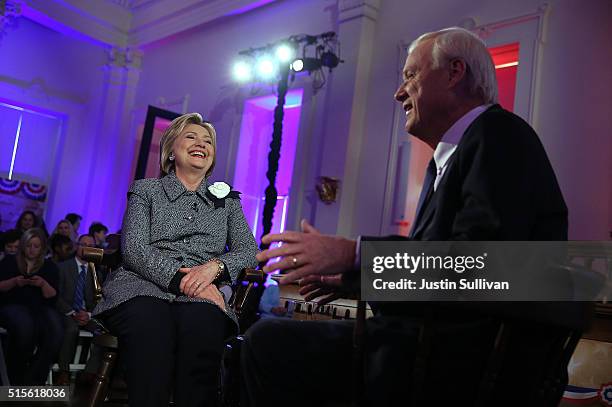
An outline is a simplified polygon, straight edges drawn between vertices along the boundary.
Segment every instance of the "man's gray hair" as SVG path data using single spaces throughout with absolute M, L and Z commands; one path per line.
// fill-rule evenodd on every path
M 410 44 L 409 53 L 422 42 L 433 39 L 432 52 L 433 69 L 438 68 L 456 58 L 464 60 L 467 66 L 467 79 L 468 87 L 472 95 L 482 97 L 485 104 L 498 103 L 498 89 L 495 71 L 495 67 L 490 54 L 484 42 L 474 33 L 459 27 L 452 27 L 424 34 Z

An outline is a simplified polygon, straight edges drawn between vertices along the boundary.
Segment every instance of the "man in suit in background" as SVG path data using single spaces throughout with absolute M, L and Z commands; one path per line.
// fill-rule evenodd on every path
M 75 257 L 58 264 L 60 280 L 57 302 L 57 308 L 64 316 L 64 325 L 65 333 L 64 340 L 59 357 L 59 364 L 60 372 L 55 383 L 59 385 L 67 385 L 70 381 L 69 366 L 74 357 L 80 329 L 86 329 L 93 330 L 94 325 L 91 321 L 91 312 L 95 306 L 94 299 L 94 289 L 93 276 L 82 256 L 84 247 L 95 247 L 95 239 L 89 235 L 81 235 L 77 242 L 77 248 Z
M 106 237 L 108 233 L 108 229 L 105 225 L 100 222 L 93 222 L 89 228 L 88 234 L 94 238 L 96 247 L 105 249 L 108 245 L 106 241 Z
M 435 151 L 428 167 L 410 239 L 439 241 L 456 240 L 567 240 L 567 210 L 554 173 L 542 145 L 533 129 L 520 118 L 497 105 L 497 86 L 494 66 L 484 42 L 467 30 L 452 28 L 422 35 L 412 44 L 403 71 L 403 82 L 394 95 L 406 113 L 406 131 L 430 146 Z M 452 396 L 456 404 L 471 399 L 479 382 L 478 373 L 482 368 L 497 329 L 490 319 L 475 312 L 467 312 L 456 304 L 388 302 L 372 305 L 375 315 L 366 322 L 366 405 L 391 405 L 399 399 L 410 400 L 412 369 L 420 322 L 426 313 L 435 314 L 445 354 L 436 354 L 448 368 L 434 372 L 435 383 L 465 383 L 464 390 Z M 243 370 L 249 399 L 253 405 L 278 405 L 293 399 L 295 405 L 350 398 L 353 324 L 346 322 L 310 322 L 272 320 L 259 322 L 246 334 L 242 352 Z M 283 246 L 261 252 L 257 257 L 260 262 L 282 255 L 282 260 L 263 269 L 288 271 L 281 283 L 299 281 L 307 300 L 324 296 L 324 301 L 338 298 L 351 282 L 359 281 L 360 242 L 336 236 L 322 235 L 306 222 L 302 220 L 302 232 L 285 232 L 264 237 L 263 242 L 283 241 Z M 275 374 L 280 371 L 292 373 L 284 376 Z

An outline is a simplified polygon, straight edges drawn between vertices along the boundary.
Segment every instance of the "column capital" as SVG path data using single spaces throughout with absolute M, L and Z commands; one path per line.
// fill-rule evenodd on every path
M 136 69 L 140 70 L 142 63 L 143 51 L 139 49 L 135 48 L 112 47 L 109 51 L 108 54 L 107 66 L 111 68 L 121 68 Z
M 358 18 L 367 18 L 373 21 L 376 21 L 378 17 L 378 12 L 380 8 L 380 4 L 381 0 L 340 0 L 338 8 L 339 12 L 338 20 L 340 24 L 347 21 Z

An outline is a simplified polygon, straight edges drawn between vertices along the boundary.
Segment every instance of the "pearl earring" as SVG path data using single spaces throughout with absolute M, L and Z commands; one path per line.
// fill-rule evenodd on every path
M 174 154 L 172 154 L 169 156 L 169 160 L 171 161 L 174 161 L 175 157 Z

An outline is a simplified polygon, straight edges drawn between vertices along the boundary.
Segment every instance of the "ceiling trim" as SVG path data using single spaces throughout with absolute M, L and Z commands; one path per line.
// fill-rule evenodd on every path
M 23 0 L 22 15 L 47 27 L 74 37 L 87 40 L 102 46 L 129 47 L 141 47 L 226 16 L 241 14 L 277 0 L 109 0 L 92 2 L 80 0 Z

